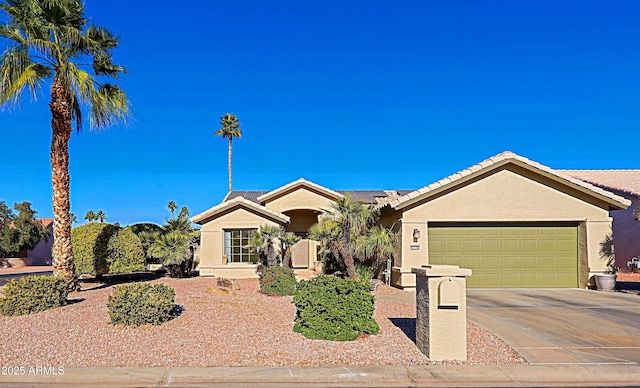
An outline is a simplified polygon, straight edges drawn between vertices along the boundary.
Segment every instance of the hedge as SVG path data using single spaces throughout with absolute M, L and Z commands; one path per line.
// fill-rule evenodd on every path
M 128 229 L 123 229 L 112 235 L 107 246 L 108 254 L 109 274 L 128 273 L 145 270 L 145 256 L 141 242 L 137 235 Z

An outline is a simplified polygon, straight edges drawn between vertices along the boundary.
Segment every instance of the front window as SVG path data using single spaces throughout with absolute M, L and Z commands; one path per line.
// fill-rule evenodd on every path
M 224 250 L 228 263 L 255 263 L 259 260 L 256 251 L 248 247 L 249 241 L 252 234 L 256 229 L 240 229 L 238 230 L 226 230 L 224 233 Z

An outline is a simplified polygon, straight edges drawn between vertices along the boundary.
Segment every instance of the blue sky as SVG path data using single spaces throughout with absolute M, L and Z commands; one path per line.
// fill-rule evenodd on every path
M 98 133 L 87 130 L 71 136 L 70 147 L 72 210 L 81 220 L 88 209 L 105 211 L 109 221 L 124 224 L 145 221 L 161 223 L 170 215 L 165 204 L 172 199 L 196 214 L 220 202 L 227 191 L 227 141 L 213 135 L 222 114 L 230 112 L 239 116 L 244 134 L 234 142 L 233 183 L 236 190 L 270 190 L 302 177 L 333 189 L 416 189 L 507 149 L 557 169 L 596 169 L 639 168 L 638 147 L 640 116 L 640 1 L 319 1 L 218 1 L 196 0 L 180 4 L 163 0 L 87 0 L 87 15 L 122 38 L 113 59 L 130 70 L 119 82 L 131 98 L 133 118 L 129 124 Z M 42 217 L 52 216 L 49 150 L 51 129 L 47 87 L 35 103 L 26 98 L 18 110 L 0 110 L 0 124 L 3 146 L 0 155 L 1 199 L 10 204 L 29 200 Z

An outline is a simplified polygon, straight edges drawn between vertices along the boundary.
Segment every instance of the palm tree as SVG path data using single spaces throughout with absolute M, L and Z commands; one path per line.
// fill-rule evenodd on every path
M 107 220 L 106 214 L 101 210 L 100 210 L 95 213 L 95 217 L 98 222 L 103 222 Z
M 90 210 L 86 212 L 84 219 L 88 221 L 89 222 L 93 222 L 97 220 L 96 213 L 91 210 Z
M 279 250 L 277 249 L 279 240 L 284 234 L 283 228 L 279 226 L 267 225 L 262 225 L 259 229 L 254 231 L 250 239 L 248 246 L 256 250 L 261 259 L 261 262 L 265 265 L 270 266 L 274 266 L 278 265 L 280 254 Z
M 174 213 L 178 206 L 174 201 L 169 201 L 167 205 L 167 207 L 170 211 L 172 216 L 172 220 L 174 217 Z
M 331 216 L 336 220 L 340 227 L 341 231 L 338 243 L 338 249 L 340 253 L 339 261 L 342 260 L 346 269 L 346 275 L 352 279 L 356 279 L 354 256 L 355 250 L 355 241 L 360 234 L 365 233 L 370 224 L 377 218 L 377 213 L 363 201 L 356 200 L 349 193 L 332 204 Z
M 291 250 L 294 245 L 302 239 L 291 232 L 288 232 L 281 236 L 281 242 L 283 246 L 284 256 L 283 262 L 283 266 L 287 268 L 291 266 L 291 258 L 292 254 Z
M 52 248 L 54 275 L 61 276 L 72 286 L 76 284 L 75 269 L 71 241 L 69 156 L 68 147 L 73 122 L 78 131 L 82 129 L 83 113 L 88 113 L 90 127 L 100 129 L 127 119 L 129 112 L 129 102 L 124 92 L 115 85 L 99 82 L 97 76 L 118 77 L 126 69 L 113 63 L 111 51 L 117 47 L 119 39 L 104 28 L 89 25 L 84 13 L 84 4 L 79 0 L 4 0 L 0 5 L 4 14 L 0 19 L 0 36 L 13 43 L 0 57 L 0 106 L 17 105 L 25 88 L 34 96 L 45 81 L 50 80 L 50 107 L 52 132 L 50 157 L 52 172 L 53 209 L 54 219 L 53 230 L 54 240 Z M 89 71 L 83 68 L 87 63 L 91 64 Z
M 347 273 L 346 267 L 343 260 L 340 260 L 340 252 L 338 248 L 338 244 L 340 240 L 341 229 L 338 223 L 334 220 L 327 217 L 323 217 L 309 229 L 309 238 L 320 242 L 320 253 L 324 259 L 325 263 L 325 271 L 329 268 L 327 260 L 328 260 L 332 257 L 337 263 L 343 275 Z
M 381 264 L 388 259 L 395 255 L 398 245 L 398 235 L 385 227 L 378 225 L 376 225 L 367 230 L 367 234 L 362 236 L 358 241 L 356 252 L 362 257 L 368 260 L 372 260 L 374 268 L 376 271 L 380 269 Z
M 217 136 L 219 135 L 223 137 L 228 139 L 228 174 L 229 192 L 233 191 L 232 190 L 232 141 L 234 137 L 240 138 L 242 133 L 238 119 L 234 114 L 228 113 L 223 115 L 220 119 L 221 128 L 216 131 L 215 134 Z
M 191 268 L 190 262 L 192 257 L 191 244 L 191 236 L 177 231 L 172 231 L 158 237 L 156 241 L 149 249 L 148 254 L 154 257 L 160 258 L 167 269 L 171 277 L 180 277 L 188 273 Z

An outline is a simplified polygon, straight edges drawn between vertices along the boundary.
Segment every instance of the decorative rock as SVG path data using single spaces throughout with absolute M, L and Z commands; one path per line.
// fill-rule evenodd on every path
M 217 286 L 220 287 L 231 289 L 233 288 L 233 283 L 231 280 L 224 278 L 218 278 L 217 281 Z

